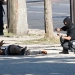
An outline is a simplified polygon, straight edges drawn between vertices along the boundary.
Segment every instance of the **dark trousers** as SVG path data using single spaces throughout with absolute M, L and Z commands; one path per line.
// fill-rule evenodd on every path
M 33 55 L 42 54 L 42 51 L 35 51 L 27 50 L 25 53 L 25 55 Z
M 3 16 L 0 16 L 0 29 L 4 29 L 3 24 L 4 26 L 3 20 Z
M 0 34 L 3 34 L 4 25 L 3 21 L 3 17 L 1 15 L 0 18 Z
M 64 52 L 68 53 L 68 51 L 70 48 L 70 44 L 68 40 L 61 39 L 63 38 L 61 37 L 60 36 L 60 41 L 61 45 L 63 48 L 63 52 Z

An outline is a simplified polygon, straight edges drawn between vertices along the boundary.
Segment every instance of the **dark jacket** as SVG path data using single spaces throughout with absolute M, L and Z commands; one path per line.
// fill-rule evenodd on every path
M 71 22 L 70 17 L 69 19 L 68 17 L 64 19 L 63 22 L 63 23 L 66 25 L 61 28 L 63 31 L 67 31 L 67 36 L 70 36 L 71 38 L 71 40 L 75 40 L 75 25 Z M 67 22 L 67 24 L 64 23 Z

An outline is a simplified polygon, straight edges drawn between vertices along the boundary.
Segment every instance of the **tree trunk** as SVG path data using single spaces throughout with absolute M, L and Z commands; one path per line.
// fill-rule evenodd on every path
M 44 16 L 45 28 L 45 34 L 47 35 L 44 35 L 48 38 L 53 38 L 54 37 L 53 28 L 52 15 L 52 9 L 51 0 L 44 0 Z
M 27 14 L 26 5 L 26 1 L 24 0 L 8 0 L 7 4 L 8 6 L 7 5 L 8 9 L 8 32 L 10 32 L 18 35 L 22 35 L 26 34 L 28 29 L 27 18 Z

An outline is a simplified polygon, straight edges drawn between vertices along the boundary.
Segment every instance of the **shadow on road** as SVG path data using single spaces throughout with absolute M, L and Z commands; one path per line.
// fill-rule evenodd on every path
M 26 57 L 22 56 L 16 56 L 12 57 L 14 56 L 8 56 L 10 57 L 6 56 L 8 57 L 1 56 L 3 57 L 0 57 L 0 75 L 7 75 L 5 74 L 14 75 L 74 75 L 75 73 L 75 66 L 74 68 L 75 62 L 75 57 L 62 57 L 64 58 L 56 57 L 58 58 L 54 57 L 47 57 L 41 56 L 43 57 L 35 56 L 24 56 Z

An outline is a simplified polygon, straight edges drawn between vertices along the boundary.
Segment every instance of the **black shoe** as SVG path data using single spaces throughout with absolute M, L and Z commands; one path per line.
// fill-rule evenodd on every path
M 59 52 L 59 54 L 70 54 L 67 52 Z
M 27 52 L 27 46 L 21 50 L 21 54 L 19 55 L 24 55 L 25 53 L 26 50 Z

